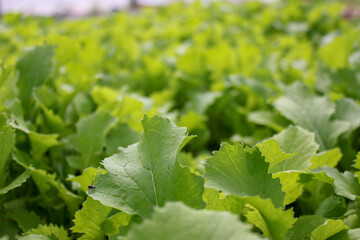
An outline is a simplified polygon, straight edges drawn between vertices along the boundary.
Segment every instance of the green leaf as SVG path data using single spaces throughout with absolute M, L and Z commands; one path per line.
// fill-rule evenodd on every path
M 51 224 L 49 225 L 41 225 L 36 228 L 37 229 L 32 229 L 24 234 L 25 236 L 30 235 L 42 235 L 50 237 L 51 240 L 53 235 L 56 239 L 61 240 L 70 240 L 70 239 L 66 230 L 62 227 L 63 226 L 59 227 L 55 225 Z
M 352 99 L 348 98 L 344 98 L 336 102 L 336 110 L 334 116 L 334 118 L 344 121 L 349 122 L 350 124 L 350 128 L 349 126 L 348 132 L 351 132 L 360 126 L 360 106 Z
M 53 91 L 48 87 L 44 85 L 41 86 L 33 89 L 33 96 L 36 102 L 42 107 L 46 108 L 50 108 L 55 104 L 57 100 L 57 96 L 55 92 Z
M 335 192 L 337 195 L 345 197 L 352 200 L 355 200 L 357 196 L 360 196 L 360 185 L 358 181 L 352 172 L 346 171 L 344 173 L 340 173 L 337 169 L 328 167 L 324 167 L 322 168 L 318 168 L 315 172 L 314 170 L 312 171 L 316 173 L 324 171 L 323 172 L 334 181 L 331 183 L 333 184 Z
M 25 206 L 21 206 L 21 207 L 15 209 L 11 209 L 7 214 L 10 218 L 16 221 L 20 229 L 24 232 L 28 231 L 33 228 L 36 228 L 41 222 L 41 221 L 40 217 L 33 212 L 30 212 L 25 209 Z
M 214 189 L 206 188 L 203 197 L 204 200 L 207 204 L 206 209 L 220 211 L 226 211 L 231 213 L 240 215 L 243 208 L 245 204 L 244 200 L 236 196 L 232 195 L 226 196 L 220 192 Z
M 8 185 L 6 187 L 2 188 L 0 188 L 0 195 L 3 194 L 5 194 L 10 191 L 20 186 L 24 183 L 25 183 L 27 179 L 28 179 L 31 174 L 32 170 L 31 168 L 27 168 L 26 171 L 19 176 Z
M 282 186 L 282 191 L 286 193 L 285 194 L 284 205 L 287 205 L 295 201 L 302 194 L 303 190 L 303 185 L 300 181 L 300 175 L 306 173 L 305 171 L 293 170 L 288 171 L 280 172 L 273 174 L 273 178 L 279 178 L 280 182 Z
M 317 150 L 319 146 L 315 143 L 314 138 L 314 134 L 307 131 L 297 126 L 291 126 L 274 136 L 272 137 L 277 141 L 275 142 L 266 142 L 259 148 L 265 156 L 265 160 L 270 163 L 270 172 L 273 173 L 290 170 L 299 170 L 308 169 L 310 165 L 311 158 L 315 155 Z M 294 153 L 292 155 L 285 153 L 289 153 Z M 280 146 L 276 147 L 276 143 Z
M 343 216 L 347 210 L 345 203 L 342 198 L 335 196 L 330 196 L 322 201 L 317 209 L 315 214 L 326 218 L 337 218 Z
M 109 228 L 115 228 L 114 224 L 117 223 L 117 227 L 121 226 L 126 226 L 130 220 L 130 216 L 128 215 L 121 219 L 122 221 L 107 220 L 113 208 L 102 205 L 99 201 L 94 200 L 90 197 L 83 203 L 82 209 L 76 212 L 74 222 L 75 226 L 71 228 L 73 232 L 78 233 L 85 233 L 79 239 L 85 240 L 86 239 L 102 239 L 105 237 L 105 233 L 109 232 Z
M 14 151 L 13 157 L 16 162 L 22 166 L 27 169 L 32 168 L 31 177 L 35 183 L 39 191 L 42 198 L 41 204 L 45 204 L 46 206 L 50 206 L 56 208 L 59 203 L 59 199 L 62 200 L 61 204 L 65 203 L 67 207 L 70 214 L 74 214 L 77 210 L 81 202 L 81 197 L 78 196 L 67 190 L 65 186 L 61 183 L 56 180 L 56 174 L 49 174 L 45 171 L 41 169 L 34 169 L 31 167 L 29 167 L 30 159 L 28 155 L 24 153 L 17 150 L 18 151 Z
M 140 239 L 155 240 L 161 239 L 174 240 L 178 239 L 201 240 L 227 240 L 244 239 L 248 240 L 257 239 L 262 239 L 255 234 L 251 232 L 249 226 L 239 221 L 236 216 L 226 212 L 219 212 L 208 210 L 196 210 L 188 207 L 180 203 L 167 203 L 164 208 L 156 208 L 151 218 L 146 220 L 141 224 L 133 226 L 130 230 L 127 237 L 128 240 L 136 240 Z
M 126 124 L 120 123 L 118 123 L 113 129 L 112 128 L 106 138 L 106 152 L 109 156 L 115 153 L 119 147 L 123 147 L 125 148 L 132 144 L 137 143 L 140 139 L 139 134 L 131 128 Z
M 80 188 L 85 192 L 88 190 L 88 186 L 93 184 L 94 183 L 96 178 L 99 173 L 106 173 L 106 171 L 102 169 L 89 167 L 83 170 L 82 174 L 80 176 L 72 177 L 67 178 L 68 181 L 71 181 L 76 182 L 80 184 Z
M 132 217 L 128 214 L 124 212 L 120 212 L 120 213 L 115 214 L 107 219 L 102 223 L 102 228 L 103 228 L 106 235 L 113 234 L 117 234 L 119 231 L 119 227 L 121 227 L 128 226 L 130 222 L 131 218 Z
M 33 158 L 39 161 L 46 151 L 52 147 L 56 146 L 60 144 L 57 139 L 58 138 L 58 134 L 43 134 L 34 132 L 30 132 L 29 135 L 31 145 L 33 154 Z
M 285 89 L 284 96 L 274 102 L 275 107 L 281 112 L 281 114 L 296 124 L 314 133 L 316 140 L 319 144 L 322 151 L 333 148 L 337 142 L 339 136 L 346 131 L 347 131 L 350 126 L 348 122 L 330 119 L 335 112 L 335 106 L 327 97 L 318 97 L 311 93 L 311 92 L 303 83 L 297 82 Z
M 48 205 L 49 206 L 56 207 L 57 202 L 59 197 L 66 205 L 71 216 L 77 210 L 79 205 L 81 202 L 81 198 L 68 190 L 66 188 L 64 185 L 56 180 L 56 174 L 49 174 L 45 171 L 40 169 L 34 169 L 31 175 L 32 178 L 36 184 L 43 198 Z
M 311 160 L 311 165 L 309 169 L 314 169 L 316 168 L 325 166 L 334 167 L 337 165 L 340 160 L 342 156 L 342 154 L 339 148 L 337 148 L 323 152 L 320 153 L 314 156 Z
M 155 116 L 151 118 L 145 116 L 142 122 L 144 130 L 139 143 L 129 146 L 125 149 L 120 149 L 120 152 L 104 160 L 103 164 L 107 172 L 106 174 L 98 176 L 98 182 L 95 184 L 96 188 L 95 192 L 88 194 L 105 205 L 120 209 L 129 213 L 136 213 L 143 217 L 148 217 L 152 212 L 154 206 L 163 206 L 166 201 L 182 201 L 188 205 L 197 208 L 205 206 L 202 200 L 203 188 L 203 178 L 194 174 L 187 168 L 182 168 L 177 161 L 177 156 L 182 147 L 193 137 L 187 137 L 185 128 L 180 128 L 165 118 Z
M 254 224 L 263 232 L 264 236 L 269 236 L 271 239 L 284 240 L 287 232 L 297 220 L 293 216 L 294 214 L 292 208 L 285 211 L 281 208 L 275 208 L 274 204 L 268 199 L 262 199 L 258 197 L 247 197 L 243 199 L 250 205 L 250 211 L 246 215 L 248 221 Z
M 344 223 L 342 220 L 338 220 L 328 219 L 321 225 L 316 228 L 311 234 L 311 240 L 325 240 L 334 235 L 338 233 L 343 230 L 349 229 Z
M 7 169 L 9 162 L 9 156 L 13 147 L 14 143 L 14 134 L 12 129 L 11 126 L 7 125 L 0 129 L 0 180 L 0 189 L 4 187 L 5 182 L 7 174 Z M 0 119 L 1 117 L 5 121 L 4 115 L 0 115 Z
M 326 220 L 326 219 L 320 216 L 314 215 L 311 215 L 307 216 L 303 216 L 298 219 L 291 229 L 289 229 L 285 237 L 289 240 L 311 240 L 311 235 L 314 230 L 319 226 L 323 224 Z
M 277 113 L 273 111 L 261 110 L 253 112 L 251 112 L 248 116 L 248 120 L 257 124 L 260 125 L 266 126 L 279 132 L 283 130 L 286 125 L 287 121 Z
M 276 207 L 281 207 L 283 204 L 285 194 L 281 190 L 281 185 L 279 179 L 273 179 L 271 174 L 268 173 L 269 164 L 265 161 L 257 147 L 251 148 L 245 147 L 236 142 L 234 145 L 223 143 L 219 151 L 214 153 L 213 157 L 207 160 L 205 164 L 206 171 L 205 178 L 207 179 L 206 186 L 210 188 L 214 188 L 223 191 L 226 196 L 231 194 L 242 197 L 254 196 L 258 196 L 264 199 L 271 199 Z
M 327 239 L 330 240 L 356 240 L 360 239 L 360 228 L 358 228 L 354 229 L 344 230 L 336 234 L 329 238 Z
M 355 158 L 354 163 L 353 167 L 359 170 L 360 170 L 360 152 L 358 152 L 357 156 L 356 154 L 356 160 Z M 359 182 L 360 184 L 360 171 L 356 171 L 355 173 L 357 176 Z
M 44 46 L 42 47 L 36 47 L 29 51 L 19 60 L 17 64 L 17 68 L 19 72 L 19 78 L 17 84 L 19 91 L 19 98 L 21 102 L 26 115 L 31 111 L 32 98 L 32 94 L 33 88 L 43 85 L 47 80 L 51 70 L 53 53 L 53 46 Z
M 77 169 L 83 169 L 92 166 L 97 167 L 99 163 L 96 155 L 100 154 L 105 143 L 105 137 L 108 132 L 110 128 L 114 126 L 117 120 L 116 118 L 105 112 L 96 112 L 86 117 L 81 119 L 76 125 L 77 129 L 77 134 L 72 135 L 67 138 L 68 144 L 77 151 L 80 155 L 73 158 L 67 159 L 70 166 Z
M 18 238 L 18 240 L 53 240 L 53 239 L 45 235 L 35 234 L 32 234 L 24 236 Z

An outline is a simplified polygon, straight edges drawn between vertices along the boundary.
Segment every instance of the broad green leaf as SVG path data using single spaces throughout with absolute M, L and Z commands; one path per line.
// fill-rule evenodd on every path
M 268 236 L 272 239 L 281 240 L 285 240 L 287 232 L 297 220 L 293 217 L 294 214 L 292 209 L 285 210 L 285 211 L 281 208 L 275 208 L 274 204 L 268 199 L 262 199 L 258 197 L 248 197 L 243 199 L 249 204 L 250 211 L 246 213 L 246 217 L 248 221 L 254 224 L 263 232 L 264 236 Z
M 0 129 L 0 189 L 4 187 L 5 182 L 7 174 L 8 173 L 6 173 L 9 162 L 9 156 L 13 147 L 14 143 L 14 134 L 12 129 L 11 126 L 6 125 Z M 4 115 L 0 115 L 0 118 L 4 120 L 5 121 Z
M 244 200 L 236 196 L 232 195 L 226 196 L 220 192 L 214 189 L 206 188 L 203 197 L 204 200 L 207 204 L 206 209 L 218 211 L 226 211 L 231 213 L 240 215 L 243 208 L 245 204 Z
M 188 207 L 180 203 L 168 203 L 162 208 L 156 208 L 151 218 L 138 225 L 134 225 L 130 230 L 127 236 L 127 240 L 136 240 L 141 239 L 156 240 L 160 239 L 175 240 L 185 239 L 194 240 L 225 240 L 245 239 L 249 240 L 256 239 L 261 239 L 258 235 L 250 231 L 250 226 L 244 223 L 240 222 L 236 216 L 226 212 L 220 212 L 208 210 L 196 210 Z
M 290 170 L 288 171 L 279 172 L 274 174 L 273 173 L 273 178 L 279 178 L 280 182 L 282 186 L 282 191 L 285 192 L 284 205 L 287 205 L 295 201 L 303 192 L 303 184 L 299 181 L 300 179 L 300 175 L 308 172 L 300 170 Z
M 99 165 L 97 155 L 101 153 L 103 146 L 105 143 L 105 137 L 111 127 L 113 127 L 117 121 L 116 118 L 105 112 L 96 112 L 84 118 L 80 119 L 78 123 L 76 124 L 77 128 L 77 133 L 68 137 L 67 140 L 69 145 L 77 151 L 79 155 L 72 158 L 67 159 L 70 166 L 77 169 L 83 169 L 87 167 L 93 166 L 95 167 Z
M 53 53 L 53 46 L 44 46 L 42 47 L 36 47 L 29 51 L 19 60 L 17 64 L 17 68 L 19 72 L 19 78 L 17 84 L 19 91 L 19 97 L 26 115 L 30 112 L 31 108 L 32 100 L 32 94 L 33 88 L 43 85 L 47 80 L 51 70 Z
M 138 142 L 140 138 L 138 133 L 131 128 L 127 125 L 122 123 L 118 123 L 113 129 L 112 128 L 106 138 L 106 152 L 109 156 L 115 153 L 119 147 L 123 147 L 125 148 L 132 144 Z
M 317 209 L 315 214 L 326 218 L 335 218 L 342 217 L 345 213 L 347 210 L 345 202 L 343 199 L 337 196 L 330 196 L 322 201 Z
M 279 145 L 275 139 L 271 139 L 261 144 L 257 144 L 257 146 L 261 152 L 264 157 L 266 162 L 270 163 L 269 169 L 268 173 L 273 173 L 278 172 L 279 167 L 277 167 L 277 164 L 289 159 L 296 155 L 296 153 L 286 153 L 281 149 Z M 282 170 L 286 170 L 288 169 L 284 169 Z
M 260 149 L 265 156 L 265 160 L 270 163 L 270 172 L 273 173 L 290 170 L 299 170 L 308 169 L 310 165 L 311 158 L 315 155 L 317 150 L 319 146 L 315 143 L 313 134 L 297 126 L 291 126 L 274 136 L 273 137 L 277 142 L 269 142 L 273 140 L 270 140 L 261 145 Z M 279 147 L 277 145 L 278 143 Z
M 360 106 L 353 99 L 349 98 L 344 98 L 336 102 L 336 110 L 334 116 L 337 119 L 351 123 L 350 124 L 350 128 L 349 126 L 348 132 L 351 132 L 360 126 Z
M 55 104 L 57 100 L 57 96 L 55 92 L 45 85 L 43 85 L 34 89 L 33 90 L 33 96 L 36 102 L 41 106 L 46 108 L 50 108 Z
M 76 182 L 80 184 L 80 188 L 85 192 L 88 190 L 88 186 L 93 184 L 95 181 L 98 174 L 101 173 L 103 174 L 107 172 L 106 171 L 102 169 L 90 167 L 83 170 L 82 174 L 80 176 L 72 177 L 67 178 L 68 181 Z
M 338 220 L 328 219 L 324 223 L 316 228 L 311 234 L 311 240 L 325 240 L 334 235 L 338 233 L 343 230 L 349 229 L 344 223 L 342 220 Z
M 182 148 L 192 137 L 187 137 L 185 128 L 180 128 L 165 118 L 155 116 L 151 118 L 145 116 L 142 122 L 144 130 L 139 143 L 129 146 L 125 149 L 120 149 L 120 152 L 104 160 L 103 163 L 107 173 L 103 175 L 99 175 L 95 191 L 89 195 L 103 204 L 109 206 L 120 209 L 129 213 L 136 213 L 143 217 L 148 217 L 152 212 L 154 206 L 163 206 L 166 201 L 182 201 L 188 205 L 196 208 L 205 206 L 202 200 L 203 186 L 203 178 L 190 172 L 189 168 L 182 168 L 177 161 L 177 155 Z
M 304 216 L 299 218 L 296 222 L 291 229 L 289 229 L 286 235 L 287 239 L 290 240 L 311 240 L 311 235 L 314 230 L 319 226 L 323 224 L 326 220 L 326 219 L 320 216 L 314 215 L 310 215 L 308 216 Z
M 193 111 L 200 115 L 205 114 L 207 109 L 211 105 L 215 102 L 216 98 L 220 96 L 220 92 L 206 92 L 204 93 L 199 93 L 197 94 L 186 104 L 185 109 L 189 110 L 190 112 L 191 110 Z
M 360 195 L 360 185 L 358 180 L 357 180 L 352 172 L 344 171 L 346 172 L 340 173 L 337 169 L 324 166 L 326 167 L 318 168 L 312 171 L 318 178 L 326 182 L 329 182 L 329 180 L 322 177 L 321 176 L 322 173 L 325 173 L 328 179 L 329 178 L 330 179 L 330 183 L 332 182 L 336 194 L 340 196 L 342 196 L 354 201 L 358 195 L 359 197 Z
M 251 112 L 248 116 L 248 120 L 257 124 L 269 127 L 279 132 L 283 130 L 286 125 L 287 121 L 277 113 L 277 115 L 274 111 L 260 110 L 259 111 Z
M 28 231 L 34 228 L 38 227 L 39 224 L 41 224 L 41 220 L 40 217 L 33 212 L 30 212 L 25 209 L 25 206 L 23 206 L 16 209 L 12 209 L 11 211 L 8 211 L 7 215 L 12 219 L 16 221 L 20 229 L 24 232 Z
M 74 222 L 75 226 L 71 228 L 73 232 L 80 233 L 85 233 L 78 239 L 94 239 L 94 240 L 98 239 L 102 239 L 105 237 L 106 229 L 110 227 L 114 228 L 111 220 L 107 223 L 106 222 L 112 210 L 112 208 L 103 205 L 98 201 L 94 200 L 90 197 L 83 203 L 82 209 L 76 212 Z M 124 227 L 129 223 L 130 219 L 129 214 L 125 220 L 125 221 L 115 222 L 120 224 L 116 226 L 119 227 L 122 223 Z
M 65 229 L 65 228 L 61 226 L 61 227 L 56 226 L 56 225 L 51 224 L 49 225 L 41 225 L 34 229 L 32 229 L 24 234 L 25 236 L 28 235 L 41 235 L 48 236 L 51 240 L 53 236 L 57 238 L 55 239 L 62 240 L 70 240 L 69 236 L 68 238 L 68 233 Z
M 269 165 L 261 155 L 260 151 L 257 147 L 251 148 L 245 147 L 236 142 L 234 145 L 223 143 L 219 151 L 215 152 L 212 158 L 208 159 L 205 164 L 206 169 L 205 178 L 207 179 L 206 186 L 210 188 L 214 188 L 221 191 L 226 195 L 230 195 L 230 194 L 242 197 L 258 196 L 264 199 L 270 199 L 276 207 L 281 207 L 283 204 L 285 193 L 281 191 L 281 185 L 279 179 L 273 179 L 271 174 L 268 173 L 268 169 Z
M 320 59 L 330 67 L 335 70 L 348 67 L 348 59 L 350 54 L 351 54 L 353 46 L 355 41 L 358 37 L 358 34 L 352 34 L 346 33 L 333 39 L 330 43 L 328 43 L 320 48 L 319 51 L 319 55 Z M 336 51 L 333 50 L 336 49 Z
M 40 160 L 41 158 L 48 149 L 55 146 L 59 145 L 61 143 L 56 139 L 58 138 L 58 134 L 43 134 L 34 132 L 30 132 L 29 135 L 31 145 L 33 154 L 33 158 L 37 160 Z
M 94 108 L 93 104 L 90 98 L 84 93 L 81 92 L 77 94 L 72 101 L 73 104 L 77 113 L 80 117 L 90 115 Z
M 6 187 L 2 188 L 0 188 L 0 195 L 3 194 L 5 194 L 10 191 L 20 186 L 24 183 L 25 183 L 27 179 L 28 179 L 31 174 L 32 170 L 33 169 L 29 168 L 19 176 L 8 185 Z
M 323 152 L 320 153 L 314 156 L 311 160 L 311 165 L 309 169 L 314 169 L 316 168 L 325 166 L 334 167 L 337 165 L 340 160 L 342 156 L 342 154 L 339 148 L 337 148 Z
M 281 114 L 296 124 L 314 133 L 317 142 L 319 143 L 321 151 L 327 150 L 333 148 L 337 142 L 339 136 L 346 131 L 347 131 L 350 126 L 348 122 L 332 119 L 331 118 L 335 112 L 335 105 L 328 98 L 315 96 L 303 83 L 298 82 L 285 89 L 284 96 L 274 102 L 275 107 L 281 112 Z

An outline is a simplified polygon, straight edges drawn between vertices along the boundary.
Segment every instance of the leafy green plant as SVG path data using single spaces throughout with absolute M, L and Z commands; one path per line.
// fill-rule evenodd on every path
M 196 1 L 189 6 L 180 2 L 154 9 L 145 9 L 136 13 L 120 12 L 107 16 L 65 20 L 8 14 L 4 15 L 0 24 L 0 56 L 7 56 L 0 62 L 0 239 L 289 239 L 360 239 L 359 207 L 360 187 L 360 112 L 357 70 L 360 66 L 359 29 L 357 20 L 350 21 L 339 17 L 346 6 L 338 1 L 296 1 L 267 4 L 248 2 L 240 5 L 224 2 L 216 2 L 206 5 Z

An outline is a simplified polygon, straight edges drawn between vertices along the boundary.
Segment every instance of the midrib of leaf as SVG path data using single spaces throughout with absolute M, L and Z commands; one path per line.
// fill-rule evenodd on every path
M 150 164 L 150 173 L 151 175 L 153 188 L 155 196 L 155 201 L 157 207 L 158 205 L 158 201 L 157 196 L 156 185 L 155 187 L 154 177 L 152 163 L 150 156 L 149 150 L 149 146 L 147 143 L 147 149 L 148 147 L 147 151 L 148 149 L 147 153 Z

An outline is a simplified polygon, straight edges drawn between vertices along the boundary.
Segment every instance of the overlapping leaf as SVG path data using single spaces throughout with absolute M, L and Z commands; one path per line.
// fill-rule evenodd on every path
M 203 187 L 203 178 L 190 172 L 189 168 L 182 168 L 177 161 L 177 156 L 182 147 L 193 137 L 186 136 L 186 129 L 178 127 L 165 118 L 155 116 L 151 118 L 145 116 L 142 122 L 144 130 L 139 143 L 130 146 L 125 149 L 120 149 L 120 152 L 104 160 L 103 164 L 107 172 L 106 174 L 98 176 L 98 180 L 95 185 L 96 189 L 93 193 L 89 193 L 90 196 L 105 205 L 120 209 L 129 213 L 136 213 L 143 217 L 149 216 L 152 212 L 154 206 L 163 206 L 166 201 L 182 201 L 188 205 L 196 208 L 204 206 L 202 199 Z

